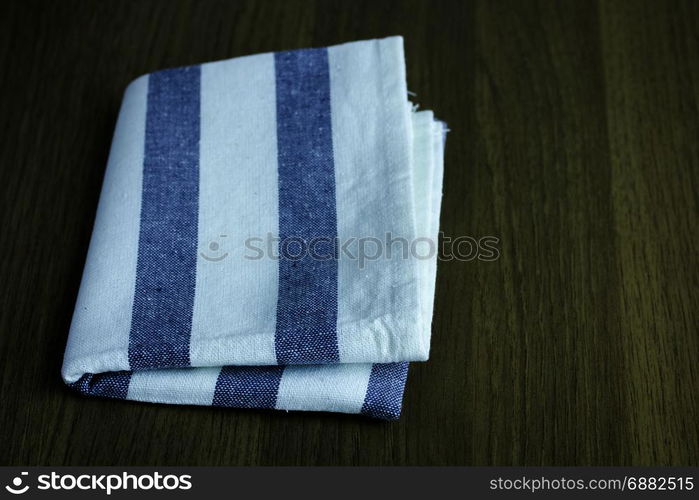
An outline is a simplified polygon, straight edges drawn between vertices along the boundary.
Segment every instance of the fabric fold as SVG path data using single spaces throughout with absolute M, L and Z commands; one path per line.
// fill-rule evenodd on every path
M 158 403 L 359 413 L 386 420 L 399 417 L 409 362 L 428 358 L 435 279 L 445 128 L 429 111 L 415 112 L 407 97 L 402 37 L 393 37 L 322 48 L 263 54 L 156 72 L 136 79 L 126 90 L 116 128 L 61 373 L 66 383 L 83 394 Z

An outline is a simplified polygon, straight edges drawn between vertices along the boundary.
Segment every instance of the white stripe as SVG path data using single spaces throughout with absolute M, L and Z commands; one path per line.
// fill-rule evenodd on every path
M 342 244 L 352 238 L 377 238 L 385 243 L 386 233 L 411 241 L 415 236 L 411 164 L 412 126 L 406 88 L 402 38 L 393 38 L 329 47 L 333 141 L 336 177 L 336 201 L 339 239 Z M 412 259 L 396 257 L 365 262 L 365 267 L 341 253 L 338 268 L 338 342 L 341 362 L 382 362 L 425 359 L 428 349 L 421 334 L 417 263 Z M 393 252 L 402 253 L 401 243 L 395 243 Z M 374 252 L 375 245 L 366 243 L 367 252 Z M 352 252 L 357 252 L 357 244 L 349 247 Z
M 413 136 L 413 166 L 414 180 L 413 184 L 417 235 L 421 237 L 433 237 L 430 231 L 431 217 L 432 178 L 434 169 L 433 160 L 434 156 L 433 141 L 433 134 L 434 120 L 432 111 L 423 111 L 412 114 Z
M 363 364 L 326 365 L 287 366 L 284 370 L 278 391 L 276 408 L 283 410 L 329 411 L 349 413 L 360 413 L 368 386 L 372 364 Z
M 429 232 L 436 243 L 439 237 L 439 221 L 441 205 L 444 164 L 444 123 L 435 120 L 432 127 L 431 146 L 433 171 L 431 175 L 431 186 L 429 214 Z M 427 268 L 425 280 L 423 287 L 423 300 L 424 322 L 428 335 L 431 331 L 431 325 L 434 309 L 434 304 L 437 269 L 437 261 L 436 257 L 427 262 Z
M 132 400 L 173 404 L 212 405 L 217 380 L 221 369 L 216 367 L 208 368 L 190 368 L 159 370 L 151 370 L 134 372 L 131 377 L 127 399 Z
M 434 130 L 433 141 L 433 159 L 434 171 L 432 177 L 431 212 L 432 213 L 431 228 L 433 235 L 438 236 L 443 186 L 444 164 L 444 151 L 446 136 L 445 123 L 435 120 L 433 130 Z
M 202 65 L 199 218 L 198 226 L 199 248 L 195 297 L 190 347 L 190 359 L 193 366 L 218 366 L 232 364 L 276 364 L 274 342 L 278 280 L 278 261 L 268 258 L 249 260 L 244 257 L 256 255 L 243 245 L 248 237 L 262 237 L 278 234 L 278 193 L 275 82 L 273 54 L 264 54 Z M 206 260 L 224 257 L 218 262 Z M 218 245 L 218 249 L 212 250 L 211 243 Z
M 416 210 L 416 222 L 419 238 L 429 238 L 433 242 L 431 245 L 424 239 L 415 247 L 416 253 L 421 257 L 418 262 L 420 274 L 420 281 L 419 290 L 421 294 L 421 335 L 428 347 L 430 339 L 435 287 L 437 248 L 437 236 L 432 232 L 433 212 L 432 199 L 435 164 L 435 153 L 433 144 L 435 135 L 435 125 L 433 113 L 429 110 L 412 114 L 413 132 L 413 147 L 414 199 Z
M 82 374 L 129 369 L 128 349 L 138 250 L 146 108 L 148 80 L 146 75 L 131 83 L 125 93 L 115 131 L 92 236 L 66 350 L 63 368 L 63 377 L 68 383 L 77 380 Z

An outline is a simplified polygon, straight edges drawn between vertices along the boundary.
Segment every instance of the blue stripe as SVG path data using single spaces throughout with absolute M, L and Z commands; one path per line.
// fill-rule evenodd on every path
M 409 362 L 404 362 L 399 363 L 373 364 L 367 391 L 361 413 L 370 417 L 390 420 L 399 418 L 401 411 L 403 394 L 406 381 Z
M 337 263 L 335 246 L 337 235 L 334 162 L 333 156 L 328 55 L 326 49 L 309 49 L 275 53 L 279 195 L 279 225 L 280 241 L 279 286 L 275 343 L 277 362 L 283 364 L 335 363 L 339 361 L 337 338 Z M 308 254 L 312 250 L 316 258 Z
M 280 366 L 265 367 L 259 366 L 227 366 L 222 368 L 216 384 L 212 405 L 217 406 L 243 408 L 264 408 L 271 409 L 275 408 L 279 386 L 284 368 Z
M 189 365 L 189 348 L 196 276 L 196 260 L 198 205 L 200 120 L 200 67 L 195 66 L 152 73 L 149 77 L 140 230 L 135 290 L 129 346 L 129 361 L 132 370 Z
M 131 372 L 127 371 L 121 371 L 117 372 L 111 372 L 96 374 L 84 374 L 79 380 L 67 385 L 71 388 L 85 395 L 106 397 L 124 399 L 127 397 L 131 376 Z

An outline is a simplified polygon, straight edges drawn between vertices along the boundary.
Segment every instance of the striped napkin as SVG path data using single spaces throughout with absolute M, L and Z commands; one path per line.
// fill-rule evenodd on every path
M 61 373 L 66 383 L 83 394 L 159 403 L 345 412 L 392 420 L 400 414 L 409 361 L 427 360 L 429 352 L 445 128 L 429 111 L 417 111 L 408 103 L 402 37 L 394 37 L 322 48 L 269 53 L 162 71 L 140 77 L 127 87 L 118 120 Z

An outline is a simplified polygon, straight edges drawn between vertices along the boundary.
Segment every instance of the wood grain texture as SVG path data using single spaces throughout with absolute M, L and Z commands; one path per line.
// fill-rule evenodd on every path
M 697 261 L 699 169 L 699 2 L 690 1 L 400 1 L 260 1 L 2 2 L 0 17 L 0 111 L 2 257 L 0 261 L 0 464 L 266 465 L 271 464 L 458 465 L 699 465 L 699 266 Z M 405 36 L 409 87 L 422 105 L 449 123 L 442 227 L 446 235 L 499 236 L 501 257 L 495 262 L 442 262 L 439 268 L 431 360 L 411 367 L 401 421 L 382 423 L 352 416 L 165 406 L 82 398 L 64 388 L 59 372 L 121 94 L 130 79 L 149 71 L 259 52 L 330 44 L 396 34 Z

